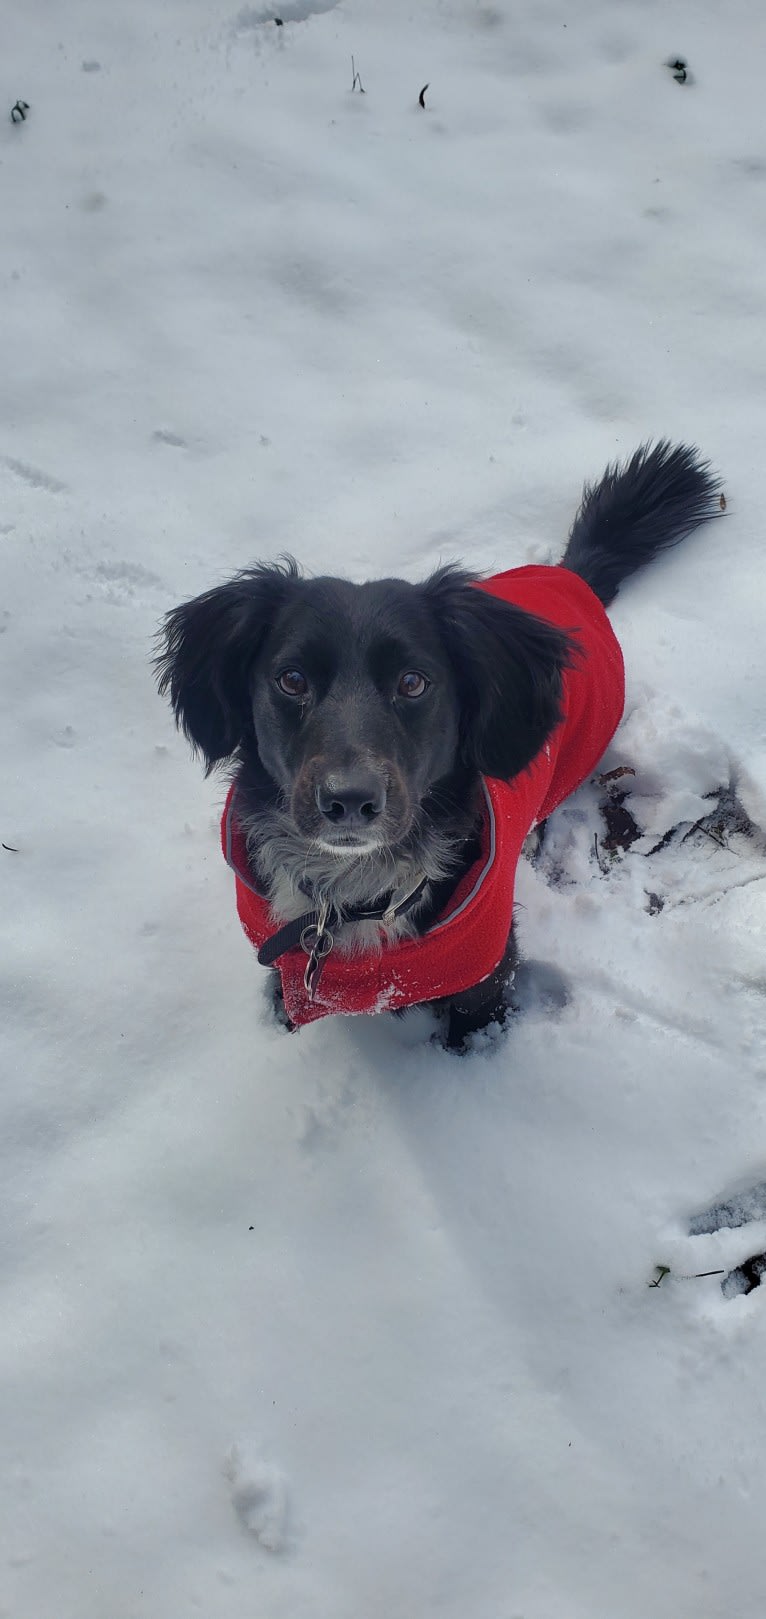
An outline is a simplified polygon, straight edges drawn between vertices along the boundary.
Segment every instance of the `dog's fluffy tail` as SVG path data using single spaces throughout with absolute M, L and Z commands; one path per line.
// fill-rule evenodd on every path
M 661 441 L 640 447 L 627 463 L 609 466 L 599 483 L 585 486 L 581 505 L 574 522 L 562 563 L 585 580 L 605 606 L 613 600 L 622 581 L 662 551 L 676 544 L 699 524 L 721 514 L 720 482 L 694 447 Z

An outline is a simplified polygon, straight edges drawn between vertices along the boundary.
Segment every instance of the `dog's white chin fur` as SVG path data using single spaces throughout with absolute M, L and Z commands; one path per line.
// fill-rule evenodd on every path
M 460 845 L 452 836 L 427 828 L 415 855 L 399 853 L 381 841 L 353 844 L 303 839 L 283 812 L 273 808 L 242 822 L 250 857 L 267 893 L 275 922 L 291 921 L 306 911 L 309 891 L 315 899 L 324 897 L 341 910 L 371 903 L 386 891 L 405 896 L 424 874 L 433 883 L 452 871 L 459 858 Z M 417 930 L 415 918 L 430 894 L 427 888 L 417 906 L 387 923 L 367 921 L 350 922 L 337 932 L 336 947 L 340 953 L 380 949 L 384 941 L 413 935 Z
M 365 843 L 349 843 L 333 842 L 317 839 L 316 848 L 337 857 L 353 858 L 370 855 L 380 850 L 384 846 L 378 841 L 369 841 Z

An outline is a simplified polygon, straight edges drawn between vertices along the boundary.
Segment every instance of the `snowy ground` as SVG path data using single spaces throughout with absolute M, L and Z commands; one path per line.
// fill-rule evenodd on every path
M 24 123 L 0 122 L 2 341 L 2 755 L 3 1001 L 0 1615 L 12 1619 L 635 1619 L 764 1619 L 766 1292 L 694 1273 L 737 1270 L 766 1244 L 766 766 L 763 514 L 766 180 L 762 103 L 766 21 L 749 2 L 561 0 L 284 0 L 279 28 L 266 5 L 203 0 L 31 0 L 4 19 L 3 95 L 30 103 Z M 519 873 L 523 946 L 569 984 L 563 1011 L 533 1005 L 505 1039 L 461 1062 L 429 1047 L 427 1019 L 323 1022 L 290 1039 L 272 1025 L 215 838 L 223 784 L 203 781 L 153 690 L 147 657 L 162 612 L 252 560 L 292 549 L 310 569 L 420 577 L 443 557 L 488 569 L 557 557 L 584 478 L 658 433 L 697 442 L 726 478 L 728 515 L 626 589 L 614 612 L 630 671 L 627 719 L 607 759 L 645 836 L 622 855 L 604 851 L 603 789 L 589 784 L 557 817 L 539 861 Z M 704 1212 L 749 1187 L 735 1212 Z M 682 86 L 666 62 L 688 61 Z

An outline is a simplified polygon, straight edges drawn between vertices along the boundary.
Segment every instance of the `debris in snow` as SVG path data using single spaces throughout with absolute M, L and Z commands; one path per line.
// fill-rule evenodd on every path
M 618 792 L 610 795 L 601 806 L 601 812 L 606 825 L 606 835 L 602 840 L 602 847 L 609 853 L 624 852 L 643 835 L 631 813 L 625 806 L 626 792 Z
M 598 785 L 604 786 L 609 784 L 626 776 L 635 777 L 636 773 L 634 767 L 623 765 L 597 775 L 595 779 Z
M 657 1274 L 654 1280 L 648 1283 L 649 1288 L 659 1288 L 666 1276 L 672 1275 L 674 1280 L 679 1280 L 683 1281 L 701 1279 L 725 1274 L 724 1269 L 714 1269 L 693 1273 L 672 1272 L 670 1267 L 659 1263 L 655 1268 Z
M 22 100 L 17 100 L 10 112 L 10 116 L 12 123 L 18 123 L 25 121 L 27 113 L 30 109 L 29 104 Z
M 731 836 L 737 834 L 758 845 L 763 844 L 763 836 L 730 786 L 725 786 L 712 793 L 707 793 L 703 796 L 715 806 L 710 811 L 689 824 L 681 821 L 670 827 L 657 842 L 647 849 L 637 851 L 649 858 L 663 850 L 676 839 L 682 844 L 696 834 L 709 839 L 723 849 L 739 852 L 731 843 Z

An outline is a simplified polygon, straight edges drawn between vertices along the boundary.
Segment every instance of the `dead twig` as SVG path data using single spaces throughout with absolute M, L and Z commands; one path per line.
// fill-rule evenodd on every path
M 623 765 L 596 775 L 595 780 L 598 785 L 603 786 L 627 776 L 635 777 L 635 768 Z
M 725 1269 L 715 1269 L 698 1273 L 672 1273 L 675 1280 L 685 1280 L 700 1279 L 718 1275 L 726 1275 Z M 657 1288 L 667 1275 L 671 1274 L 671 1267 L 657 1264 L 655 1268 L 658 1273 L 656 1279 L 647 1284 L 652 1288 Z
M 696 832 L 700 832 L 708 837 L 721 848 L 728 849 L 728 845 L 720 835 L 718 835 L 712 830 L 704 825 L 704 817 L 693 824 L 684 835 L 681 840 L 683 843 Z

